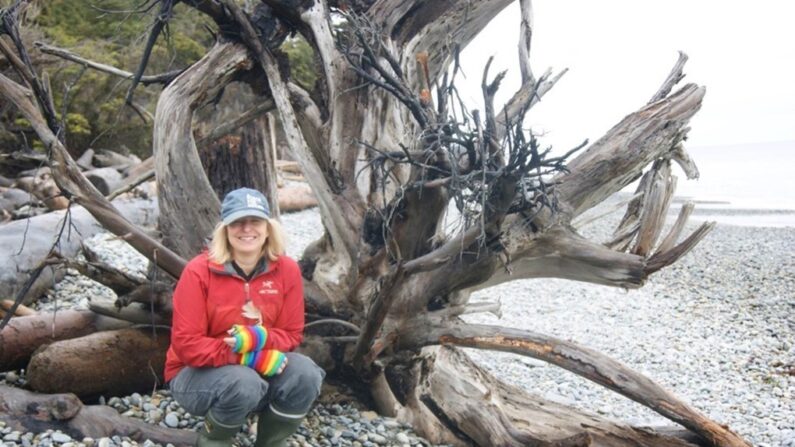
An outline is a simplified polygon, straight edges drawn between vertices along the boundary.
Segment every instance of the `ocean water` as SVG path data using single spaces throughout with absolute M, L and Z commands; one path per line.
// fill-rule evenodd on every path
M 720 224 L 773 227 L 795 227 L 795 141 L 782 142 L 686 148 L 688 152 L 698 167 L 700 174 L 699 180 L 687 180 L 683 172 L 677 167 L 674 172 L 678 179 L 674 201 L 693 200 L 696 205 L 692 220 L 715 220 Z

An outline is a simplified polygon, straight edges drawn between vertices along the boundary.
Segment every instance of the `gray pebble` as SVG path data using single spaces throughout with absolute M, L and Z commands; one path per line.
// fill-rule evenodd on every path
M 179 427 L 181 421 L 180 420 L 177 414 L 178 413 L 171 412 L 167 414 L 166 414 L 164 422 L 168 427 L 175 428 Z
M 72 439 L 69 435 L 62 433 L 60 431 L 54 432 L 51 437 L 51 439 L 55 442 L 61 443 L 65 443 L 71 441 Z
M 374 433 L 370 433 L 367 438 L 371 441 L 376 443 L 380 445 L 385 445 L 389 442 L 388 441 L 385 437 L 380 435 L 381 434 Z
M 130 404 L 136 406 L 140 407 L 142 403 L 141 395 L 138 393 L 134 393 L 129 397 Z

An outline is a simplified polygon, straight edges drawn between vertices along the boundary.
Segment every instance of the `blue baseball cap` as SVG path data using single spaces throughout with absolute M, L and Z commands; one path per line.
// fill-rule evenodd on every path
M 245 217 L 256 217 L 266 219 L 270 217 L 269 206 L 268 202 L 263 194 L 256 190 L 248 188 L 240 188 L 227 193 L 222 203 L 221 210 L 221 216 L 224 224 L 228 225 L 238 219 Z

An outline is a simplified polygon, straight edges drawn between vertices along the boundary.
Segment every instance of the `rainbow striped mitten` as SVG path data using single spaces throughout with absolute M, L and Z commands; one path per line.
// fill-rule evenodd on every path
M 270 377 L 276 375 L 286 359 L 285 354 L 277 350 L 268 350 L 243 353 L 240 360 L 240 364 L 251 368 L 255 370 L 265 377 Z
M 254 325 L 250 326 L 242 325 L 234 325 L 230 334 L 235 338 L 235 345 L 232 349 L 234 353 L 243 354 L 263 350 L 267 340 L 268 332 L 266 328 L 261 325 Z

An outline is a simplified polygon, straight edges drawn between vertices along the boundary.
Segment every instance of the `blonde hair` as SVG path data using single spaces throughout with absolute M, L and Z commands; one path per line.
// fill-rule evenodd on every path
M 209 246 L 209 259 L 213 262 L 219 264 L 225 264 L 233 259 L 231 246 L 228 241 L 227 231 L 227 227 L 223 222 L 219 222 L 213 231 Z M 267 255 L 269 261 L 274 261 L 285 252 L 284 233 L 280 222 L 269 217 L 266 221 L 268 225 L 268 236 L 265 243 L 262 248 L 261 255 Z

